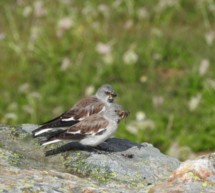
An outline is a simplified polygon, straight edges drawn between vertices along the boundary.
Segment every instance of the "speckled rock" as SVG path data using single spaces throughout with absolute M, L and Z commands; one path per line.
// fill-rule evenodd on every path
M 37 127 L 37 125 L 26 124 L 18 127 L 14 127 L 0 126 L 0 191 L 13 192 L 93 192 L 100 192 L 104 191 L 109 192 L 147 192 L 155 184 L 165 180 L 179 166 L 180 162 L 176 159 L 165 155 L 151 145 L 146 143 L 140 144 L 133 143 L 127 140 L 112 138 L 101 145 L 99 149 L 84 147 L 76 143 L 62 144 L 54 144 L 44 148 L 40 146 L 38 139 L 31 138 L 31 131 Z
M 215 153 L 213 153 L 208 155 L 200 157 L 194 160 L 190 160 L 183 162 L 177 170 L 173 172 L 173 173 L 166 181 L 162 183 L 157 185 L 150 190 L 150 193 L 175 193 L 173 192 L 181 193 L 211 193 L 215 193 Z
M 120 183 L 128 183 L 137 187 L 146 187 L 156 183 L 157 182 L 168 177 L 179 165 L 179 161 L 163 154 L 157 149 L 150 144 L 145 143 L 140 145 L 123 139 L 111 138 L 104 143 L 100 146 L 102 150 L 96 151 L 83 151 L 79 152 L 69 151 L 64 154 L 64 161 L 66 170 L 71 173 L 77 173 L 83 176 L 89 176 L 93 177 L 102 182 L 105 181 L 116 180 Z M 69 144 L 65 146 L 69 146 Z

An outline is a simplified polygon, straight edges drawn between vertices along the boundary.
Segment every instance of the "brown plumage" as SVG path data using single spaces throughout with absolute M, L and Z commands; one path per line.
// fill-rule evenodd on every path
M 77 123 L 94 114 L 98 114 L 102 112 L 112 103 L 113 103 L 114 99 L 117 95 L 113 89 L 110 85 L 106 84 L 99 88 L 95 95 L 93 96 L 87 97 L 83 99 L 78 102 L 72 107 L 70 109 L 59 116 L 47 122 L 42 124 L 43 125 L 32 132 L 34 138 L 35 137 L 42 135 L 40 134 L 46 134 L 44 135 L 50 134 L 51 137 L 53 135 L 50 133 L 53 133 L 67 129 L 73 125 Z
M 92 115 L 86 119 L 74 125 L 65 131 L 61 133 L 60 134 L 48 139 L 47 141 L 52 140 L 58 139 L 61 140 L 79 140 L 87 136 L 88 135 L 100 135 L 105 131 L 108 124 L 108 120 L 104 119 L 102 115 Z
M 71 141 L 77 141 L 83 145 L 94 146 L 95 146 L 101 143 L 113 135 L 113 134 L 117 129 L 119 121 L 129 115 L 129 111 L 123 111 L 119 105 L 117 104 L 112 104 L 103 112 L 99 114 L 94 114 L 88 117 L 74 125 L 51 136 L 52 137 L 47 137 L 47 139 L 43 141 L 42 145 L 46 145 L 66 140 Z

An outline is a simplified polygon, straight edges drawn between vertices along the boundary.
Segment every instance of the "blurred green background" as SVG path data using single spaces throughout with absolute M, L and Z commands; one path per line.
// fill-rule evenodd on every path
M 88 95 L 95 93 L 96 89 L 105 83 L 112 84 L 118 95 L 117 102 L 132 113 L 130 117 L 121 123 L 116 136 L 129 139 L 136 142 L 148 142 L 166 152 L 175 153 L 180 147 L 192 152 L 213 151 L 215 147 L 215 53 L 215 1 L 211 0 L 114 0 L 104 1 L 94 0 L 90 1 L 60 0 L 0 0 L 0 123 L 5 124 L 40 123 L 50 119 L 66 110 L 78 100 Z

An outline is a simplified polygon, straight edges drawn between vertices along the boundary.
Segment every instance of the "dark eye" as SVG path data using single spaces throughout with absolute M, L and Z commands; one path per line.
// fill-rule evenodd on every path
M 105 91 L 106 96 L 107 95 L 108 95 L 112 94 L 108 91 Z

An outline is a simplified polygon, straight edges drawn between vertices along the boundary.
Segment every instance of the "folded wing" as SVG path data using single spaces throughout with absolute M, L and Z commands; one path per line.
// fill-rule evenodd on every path
M 101 115 L 96 114 L 98 115 L 93 115 L 74 125 L 68 129 L 57 134 L 58 135 L 53 136 L 45 141 L 44 141 L 43 145 L 47 145 L 53 143 L 63 140 L 67 140 L 74 141 L 83 139 L 89 135 L 100 135 L 104 132 L 106 131 L 106 127 L 108 126 L 108 121 Z

